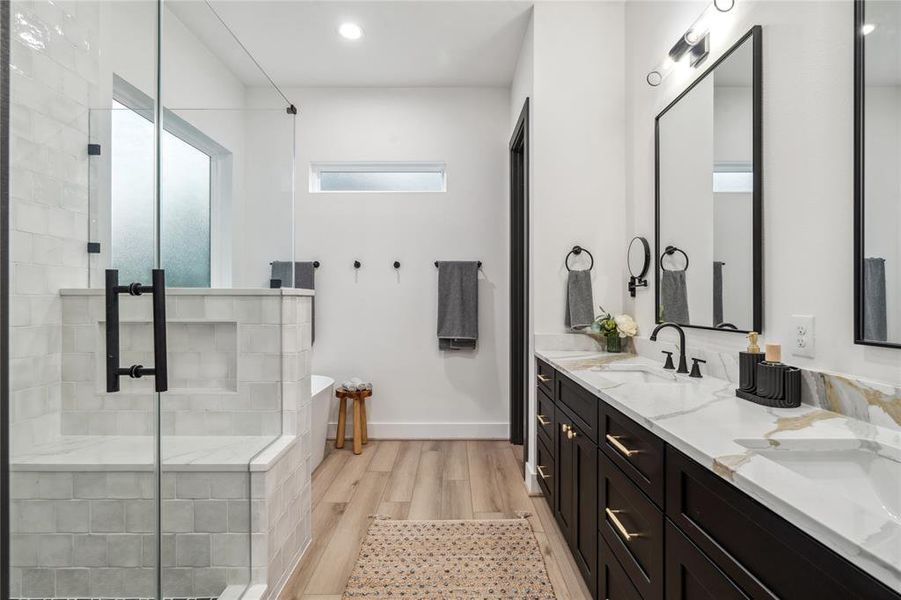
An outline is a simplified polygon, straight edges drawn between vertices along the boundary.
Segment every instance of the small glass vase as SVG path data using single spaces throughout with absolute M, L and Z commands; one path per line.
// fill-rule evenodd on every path
M 622 339 L 617 333 L 613 333 L 606 336 L 606 351 L 612 353 L 617 353 L 622 352 Z

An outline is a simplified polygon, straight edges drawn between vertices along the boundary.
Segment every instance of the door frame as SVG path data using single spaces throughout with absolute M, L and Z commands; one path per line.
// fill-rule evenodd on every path
M 9 123 L 10 109 L 10 38 L 11 30 L 9 2 L 1 2 L 0 7 L 0 599 L 7 600 L 10 596 L 10 492 L 9 488 L 10 474 L 10 432 L 9 338 L 10 226 L 10 186 L 9 175 L 10 127 Z
M 524 446 L 524 465 L 528 462 L 529 438 L 527 410 L 530 391 L 529 380 L 529 248 L 529 156 L 530 152 L 529 117 L 530 98 L 526 97 L 509 143 L 510 207 L 510 443 Z

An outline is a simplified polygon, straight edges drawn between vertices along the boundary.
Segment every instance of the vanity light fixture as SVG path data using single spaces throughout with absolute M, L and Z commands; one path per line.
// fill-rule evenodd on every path
M 677 63 L 686 60 L 691 67 L 695 67 L 703 61 L 709 53 L 709 32 L 712 25 L 721 14 L 728 12 L 735 6 L 735 0 L 713 0 L 671 49 L 660 65 L 648 73 L 646 77 L 647 83 L 654 87 L 659 86 L 672 70 Z
M 868 35 L 874 31 L 876 27 L 876 25 L 871 23 L 866 23 L 861 26 L 861 32 L 864 36 Z
M 357 40 L 363 37 L 363 29 L 358 24 L 350 22 L 344 22 L 338 29 L 338 33 L 344 38 L 350 40 Z

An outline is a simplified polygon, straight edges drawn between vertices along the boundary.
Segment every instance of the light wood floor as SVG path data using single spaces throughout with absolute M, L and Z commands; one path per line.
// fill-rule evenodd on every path
M 529 519 L 545 558 L 546 566 L 558 599 L 589 600 L 590 596 L 548 506 L 541 497 L 528 497 L 522 479 L 521 450 L 507 442 L 491 441 L 371 441 L 357 457 L 349 449 L 331 450 L 312 476 L 313 541 L 282 594 L 281 600 L 340 600 L 369 524 L 369 515 L 384 514 L 396 519 L 472 519 L 515 518 L 518 511 L 531 513 Z

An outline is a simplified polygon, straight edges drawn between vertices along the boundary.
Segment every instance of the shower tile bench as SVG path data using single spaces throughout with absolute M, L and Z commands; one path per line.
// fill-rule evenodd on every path
M 311 540 L 310 495 L 310 290 L 176 290 L 167 290 L 170 348 L 170 391 L 160 396 L 162 571 L 164 596 L 178 598 L 234 597 L 243 593 L 244 599 L 275 597 Z M 122 393 L 106 394 L 103 390 L 103 290 L 62 290 L 62 406 L 60 432 L 43 443 L 14 448 L 11 461 L 13 598 L 147 598 L 155 596 L 156 535 L 155 418 L 156 396 L 149 390 L 153 380 L 123 380 Z M 123 360 L 140 360 L 149 350 L 150 302 L 124 296 L 121 308 Z

